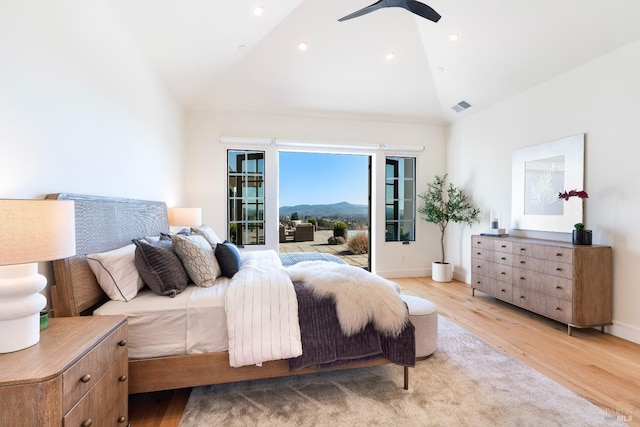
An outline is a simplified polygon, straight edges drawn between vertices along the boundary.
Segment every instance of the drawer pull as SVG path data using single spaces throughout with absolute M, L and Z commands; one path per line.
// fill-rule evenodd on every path
M 479 265 L 475 266 L 478 268 L 481 268 L 481 266 Z
M 117 422 L 121 424 L 125 423 L 127 418 L 124 416 L 120 416 L 117 420 Z
M 557 258 L 558 257 L 561 257 L 562 255 L 562 253 L 556 253 Z
M 504 260 L 502 261 L 506 260 L 506 257 L 501 257 L 501 260 Z
M 526 248 L 520 248 L 520 251 L 526 251 Z
M 525 280 L 525 277 L 520 277 L 520 280 Z
M 563 269 L 559 267 L 558 268 L 557 266 L 556 271 L 562 271 Z
M 121 347 L 123 347 L 127 345 L 127 341 L 126 340 L 122 340 L 118 342 L 118 345 Z
M 527 263 L 524 261 L 520 261 L 520 265 L 521 264 L 523 265 Z
M 502 272 L 499 274 L 503 275 L 506 275 L 506 272 Z
M 501 245 L 501 248 L 506 248 L 506 245 Z
M 556 286 L 557 291 L 558 290 L 562 290 L 563 288 L 560 286 Z
M 503 293 L 507 291 L 505 289 L 501 289 L 501 293 L 502 291 Z
M 522 295 L 521 294 L 520 299 L 525 299 L 525 297 L 526 296 Z
M 84 374 L 80 379 L 81 382 L 83 383 L 87 383 L 91 380 L 92 376 L 89 374 Z
M 557 307 L 556 306 L 555 311 L 561 311 L 563 310 L 559 307 Z
M 481 255 L 481 252 L 477 252 L 477 255 Z
M 475 283 L 480 284 L 481 284 L 481 281 L 478 281 Z
M 120 382 L 125 382 L 127 380 L 127 376 L 125 375 L 123 375 L 119 377 L 118 380 Z
M 88 427 L 92 425 L 93 423 L 92 419 L 88 419 L 81 423 L 81 427 Z

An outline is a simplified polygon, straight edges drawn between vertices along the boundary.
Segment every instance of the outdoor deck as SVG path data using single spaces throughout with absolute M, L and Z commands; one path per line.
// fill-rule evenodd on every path
M 352 254 L 346 245 L 329 245 L 326 240 L 333 235 L 332 230 L 317 230 L 314 234 L 314 241 L 300 242 L 296 242 L 292 241 L 278 244 L 280 253 L 303 252 L 316 252 L 332 254 L 341 258 L 349 264 L 355 266 L 364 268 L 369 266 L 368 254 L 360 255 L 356 255 Z

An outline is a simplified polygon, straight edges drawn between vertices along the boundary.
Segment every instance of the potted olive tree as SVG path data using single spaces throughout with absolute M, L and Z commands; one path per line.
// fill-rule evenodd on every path
M 446 181 L 448 174 L 442 176 L 435 176 L 434 180 L 427 184 L 427 190 L 418 196 L 423 200 L 424 205 L 419 208 L 418 212 L 423 215 L 426 221 L 438 225 L 441 233 L 440 241 L 441 245 L 441 260 L 432 262 L 432 279 L 436 281 L 445 282 L 450 282 L 452 279 L 452 274 L 453 270 L 451 264 L 445 261 L 445 247 L 444 240 L 446 228 L 450 222 L 461 223 L 465 223 L 470 226 L 475 222 L 479 222 L 479 218 L 480 210 L 474 206 L 470 198 L 461 189 L 457 188 L 451 183 L 447 186 Z

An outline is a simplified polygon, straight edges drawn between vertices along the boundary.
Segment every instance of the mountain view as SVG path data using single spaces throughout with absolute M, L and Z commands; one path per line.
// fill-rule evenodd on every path
M 315 217 L 319 218 L 326 217 L 335 217 L 344 218 L 368 216 L 368 205 L 353 204 L 346 202 L 339 202 L 341 203 L 312 205 L 308 204 L 289 206 L 283 206 L 279 208 L 279 213 L 280 217 L 289 216 L 296 211 L 300 218 L 311 217 Z

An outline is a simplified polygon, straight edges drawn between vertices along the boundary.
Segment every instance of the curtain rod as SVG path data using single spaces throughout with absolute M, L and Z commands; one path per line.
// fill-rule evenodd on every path
M 334 142 L 313 141 L 291 140 L 275 138 L 227 137 L 222 135 L 219 139 L 221 144 L 260 145 L 274 145 L 283 147 L 304 148 L 338 149 L 372 151 L 385 151 L 408 152 L 414 152 L 416 153 L 425 151 L 425 146 L 397 145 L 388 145 L 384 144 L 374 145 L 357 145 Z

